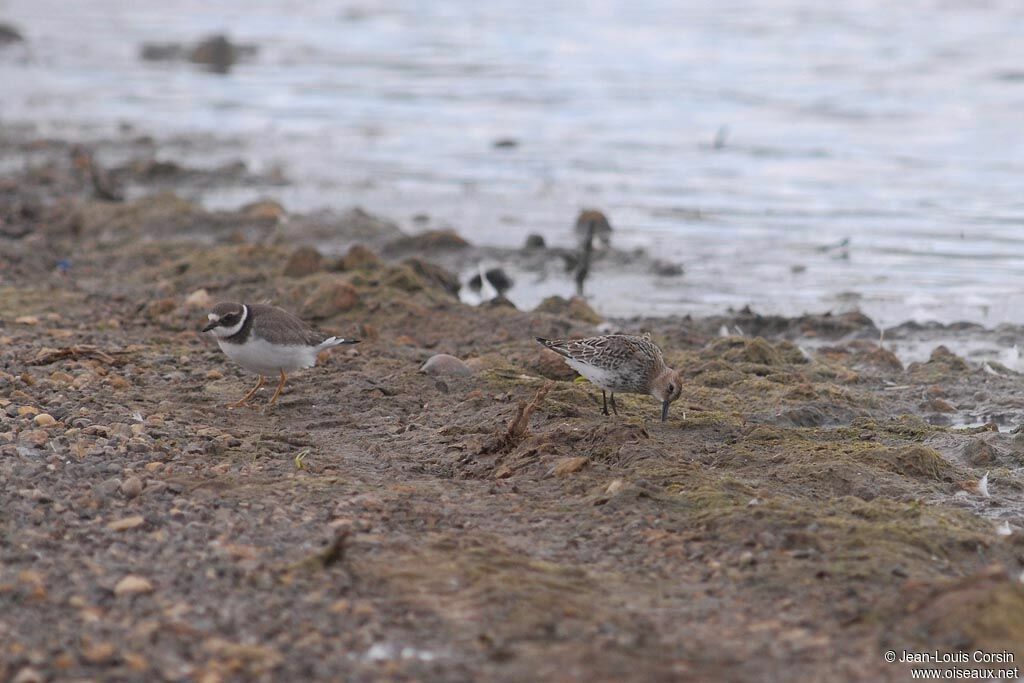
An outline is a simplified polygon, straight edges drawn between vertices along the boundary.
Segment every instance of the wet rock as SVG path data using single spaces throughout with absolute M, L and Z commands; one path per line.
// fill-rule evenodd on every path
M 784 358 L 782 351 L 761 337 L 751 339 L 744 337 L 726 337 L 713 340 L 700 354 L 706 357 L 715 357 L 734 363 L 741 362 L 769 366 L 777 366 L 797 361 L 798 356 L 803 362 L 807 362 L 797 348 L 796 354 L 792 353 L 793 344 L 788 344 L 786 350 L 788 358 Z
M 975 466 L 980 466 L 991 465 L 997 463 L 999 459 L 997 449 L 989 443 L 979 438 L 972 438 L 963 448 L 961 453 L 966 462 Z
M 543 300 L 533 311 L 539 313 L 546 313 L 558 316 L 570 318 L 592 324 L 600 324 L 603 320 L 600 315 L 596 313 L 582 297 L 575 296 L 568 300 L 559 296 L 551 296 Z
M 413 257 L 402 262 L 409 267 L 418 277 L 430 287 L 440 289 L 453 297 L 457 297 L 460 286 L 458 279 L 454 274 L 433 263 L 417 257 Z
M 244 215 L 253 219 L 270 222 L 277 222 L 286 217 L 287 213 L 284 207 L 276 201 L 272 200 L 260 200 L 244 205 L 240 210 Z
M 939 346 L 932 353 L 928 361 L 924 363 L 912 363 L 907 369 L 908 374 L 916 381 L 936 382 L 951 375 L 959 374 L 969 370 L 968 364 L 961 358 L 950 352 L 946 346 Z
M 186 53 L 186 49 L 183 45 L 174 43 L 147 43 L 142 45 L 140 52 L 141 59 L 148 61 L 171 61 L 183 59 Z
M 212 73 L 227 73 L 239 58 L 236 48 L 225 35 L 215 35 L 203 40 L 193 48 L 189 55 L 189 60 L 194 63 L 205 65 Z
M 935 397 L 925 402 L 922 406 L 924 410 L 928 410 L 940 413 L 957 413 L 957 408 L 944 399 Z
M 318 272 L 323 267 L 323 258 L 319 251 L 312 247 L 300 247 L 291 253 L 284 268 L 284 275 L 288 277 L 303 277 Z
M 447 230 L 434 230 L 414 235 L 407 235 L 391 241 L 384 247 L 383 254 L 394 257 L 409 255 L 428 255 L 434 253 L 466 249 L 470 246 L 468 242 L 454 231 L 447 228 Z
M 384 264 L 379 257 L 369 248 L 361 244 L 353 244 L 343 257 L 336 262 L 335 269 L 343 271 L 366 270 L 372 270 L 380 267 Z
M 353 285 L 346 280 L 339 278 L 333 278 L 322 283 L 311 293 L 302 306 L 302 310 L 305 315 L 312 318 L 327 318 L 339 313 L 349 311 L 359 303 L 359 294 Z
M 20 31 L 10 24 L 4 23 L 0 23 L 0 48 L 11 44 L 23 42 L 24 38 Z
M 867 460 L 884 464 L 889 469 L 901 475 L 944 481 L 952 481 L 953 466 L 935 450 L 919 445 L 900 448 L 871 450 L 863 455 Z
M 496 149 L 513 149 L 519 146 L 519 142 L 512 138 L 499 138 L 492 143 L 492 147 Z
M 544 249 L 546 246 L 545 238 L 539 234 L 533 233 L 527 236 L 524 246 L 524 249 L 529 250 Z
M 656 258 L 652 264 L 652 270 L 655 275 L 662 277 L 678 277 L 684 275 L 684 269 L 682 265 L 664 260 Z
M 468 376 L 472 375 L 472 369 L 464 362 L 458 358 L 447 354 L 437 354 L 428 359 L 420 369 L 420 371 L 430 375 L 439 376 Z

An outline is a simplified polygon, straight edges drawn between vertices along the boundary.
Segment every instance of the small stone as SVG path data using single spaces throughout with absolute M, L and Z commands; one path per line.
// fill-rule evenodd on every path
M 59 371 L 51 373 L 50 380 L 56 383 L 61 384 L 68 384 L 72 382 L 74 378 L 73 376 L 67 373 Z
M 120 488 L 121 491 L 127 498 L 132 499 L 138 497 L 142 492 L 144 488 L 144 483 L 140 478 L 133 476 L 129 476 L 121 483 Z
M 223 378 L 224 376 L 222 372 L 215 369 L 211 369 L 206 373 L 205 378 L 209 380 L 218 380 Z
M 88 662 L 94 664 L 102 664 L 110 661 L 116 656 L 116 648 L 111 642 L 99 642 L 88 645 L 82 649 L 82 657 Z
M 184 304 L 190 308 L 207 310 L 213 305 L 213 298 L 205 288 L 201 288 L 194 291 L 187 296 Z
M 553 473 L 557 476 L 565 476 L 579 471 L 588 464 L 589 459 L 585 457 L 580 456 L 576 457 L 571 457 L 563 458 L 556 462 L 553 469 Z
M 41 447 L 47 443 L 50 437 L 46 431 L 39 429 L 41 430 L 32 430 L 21 434 L 21 439 L 36 447 Z
M 52 416 L 47 413 L 40 413 L 33 418 L 33 423 L 40 427 L 47 427 L 56 424 L 56 420 Z
M 311 247 L 306 246 L 299 248 L 292 252 L 287 261 L 284 270 L 284 275 L 288 277 L 304 277 L 320 271 L 323 266 L 323 258 L 319 251 Z
M 25 325 L 39 325 L 39 318 L 36 316 L 26 315 L 28 316 L 22 316 L 15 318 L 15 323 Z
M 143 577 L 135 575 L 127 575 L 118 582 L 114 589 L 114 594 L 118 596 L 125 595 L 133 595 L 153 592 L 154 588 L 151 582 L 147 579 Z
M 128 517 L 113 521 L 107 524 L 107 528 L 113 531 L 123 531 L 132 529 L 140 526 L 145 523 L 145 519 L 140 515 L 134 515 Z
M 153 473 L 158 471 L 164 467 L 166 463 L 159 461 L 156 461 L 145 464 L 145 470 L 148 472 Z
M 546 243 L 544 237 L 539 234 L 534 233 L 527 236 L 524 247 L 526 249 L 542 249 L 546 247 Z
M 623 479 L 617 478 L 608 484 L 605 490 L 605 493 L 612 495 L 617 493 L 625 488 L 625 483 Z
M 30 667 L 24 667 L 11 679 L 11 683 L 44 683 L 45 680 L 41 673 Z
M 430 375 L 439 376 L 472 376 L 472 369 L 464 362 L 458 358 L 447 354 L 437 354 L 428 359 L 420 369 L 420 371 Z
M 338 313 L 349 311 L 359 303 L 359 294 L 352 284 L 341 278 L 335 278 L 321 284 L 314 290 L 303 304 L 302 309 L 305 315 L 315 318 L 327 318 Z
M 22 406 L 17 409 L 17 415 L 20 416 L 32 415 L 33 416 L 38 414 L 41 412 L 39 409 L 32 406 Z
M 380 267 L 382 263 L 381 259 L 369 248 L 361 244 L 353 244 L 345 255 L 334 265 L 337 270 L 347 271 L 356 270 L 368 270 Z

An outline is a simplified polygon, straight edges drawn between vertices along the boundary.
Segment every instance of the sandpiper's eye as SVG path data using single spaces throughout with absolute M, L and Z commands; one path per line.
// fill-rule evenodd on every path
M 674 394 L 675 390 L 675 389 L 674 385 L 670 383 L 668 387 L 669 395 Z

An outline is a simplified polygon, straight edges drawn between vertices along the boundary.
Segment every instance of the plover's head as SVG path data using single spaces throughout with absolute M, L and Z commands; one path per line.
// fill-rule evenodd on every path
M 208 315 L 208 322 L 203 328 L 202 332 L 211 332 L 216 336 L 224 338 L 229 337 L 237 333 L 243 325 L 247 316 L 247 308 L 241 304 L 232 302 L 217 303 Z
M 652 384 L 651 391 L 651 395 L 662 402 L 662 422 L 666 421 L 671 403 L 679 399 L 681 394 L 682 384 L 681 377 L 679 371 L 667 368 L 657 376 Z

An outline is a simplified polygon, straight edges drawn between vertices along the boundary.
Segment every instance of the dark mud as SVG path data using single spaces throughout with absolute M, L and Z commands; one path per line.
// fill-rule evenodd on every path
M 122 202 L 99 201 L 63 152 L 44 166 L 5 164 L 0 251 L 0 679 L 25 680 L 675 680 L 907 680 L 907 669 L 883 661 L 884 650 L 1014 650 L 1020 663 L 1024 608 L 1023 437 L 994 425 L 956 429 L 968 416 L 1000 414 L 1007 428 L 1022 421 L 1021 377 L 935 348 L 928 359 L 909 364 L 876 344 L 880 331 L 863 315 L 765 318 L 748 311 L 712 319 L 669 318 L 603 321 L 582 302 L 551 301 L 540 311 L 462 304 L 435 252 L 473 249 L 450 234 L 411 239 L 387 221 L 356 211 L 293 217 L 272 201 L 232 211 L 209 211 L 175 194 L 156 192 Z M 360 336 L 362 345 L 326 355 L 318 367 L 296 376 L 275 409 L 226 409 L 252 382 L 197 331 L 212 300 L 271 301 L 303 314 L 331 333 Z M 603 418 L 597 393 L 531 341 L 610 328 L 651 332 L 688 381 L 666 424 L 652 398 L 620 396 L 620 417 Z M 418 371 L 439 352 L 465 360 L 472 376 L 441 376 Z M 341 257 L 308 251 L 326 237 L 356 245 Z

